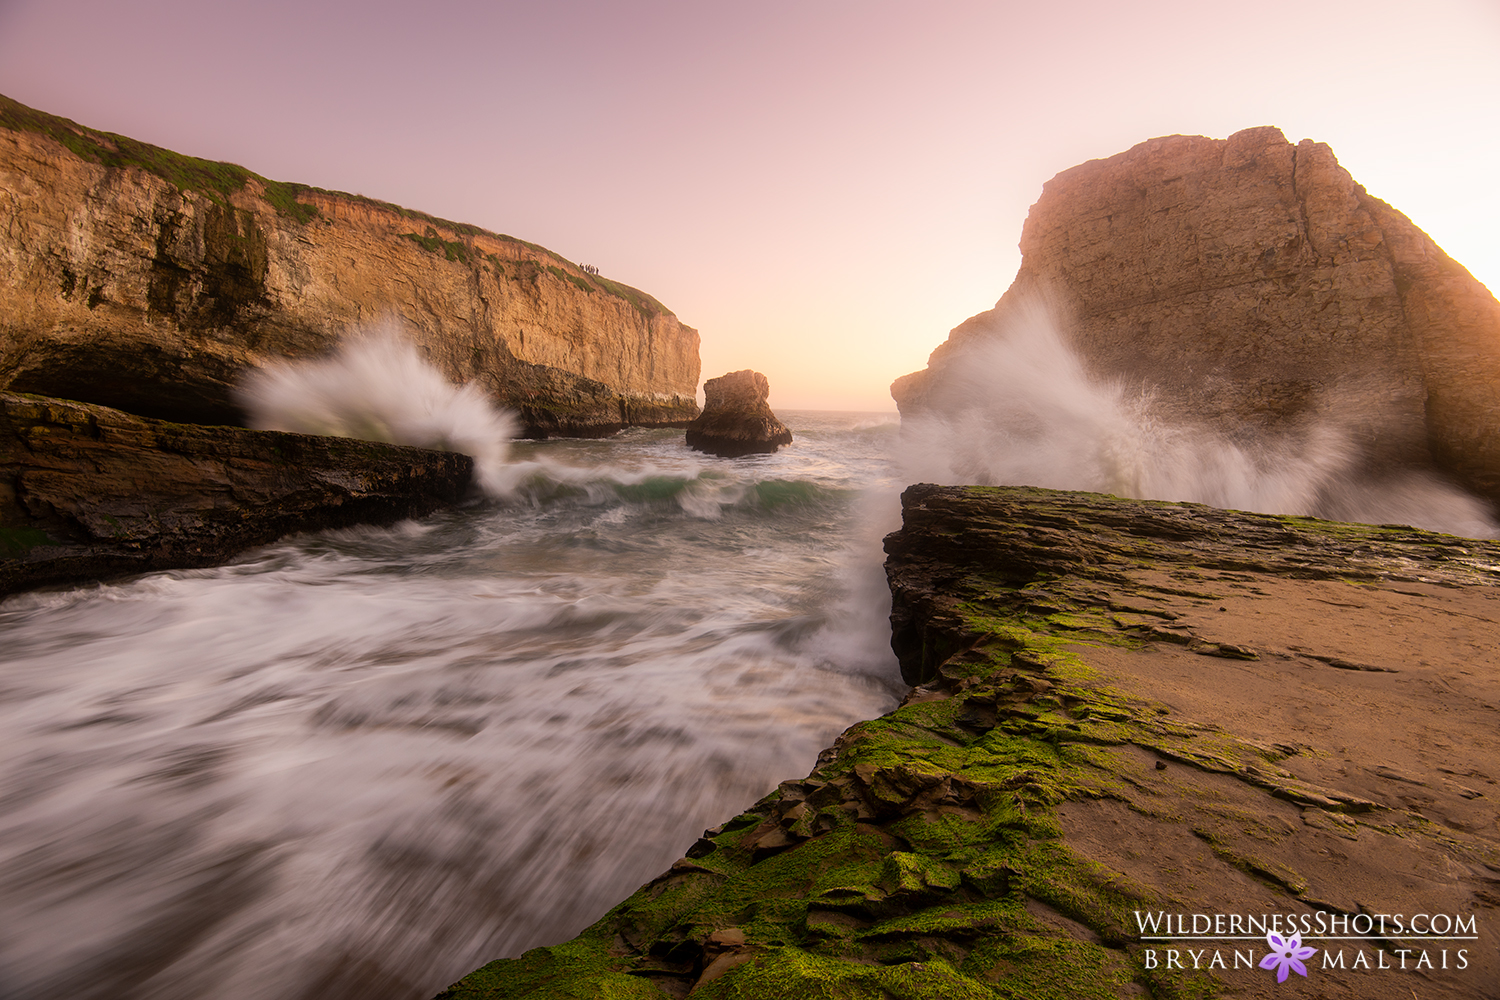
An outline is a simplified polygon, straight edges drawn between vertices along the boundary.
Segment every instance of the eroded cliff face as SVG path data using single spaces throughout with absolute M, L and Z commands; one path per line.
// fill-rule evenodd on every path
M 231 391 L 245 368 L 321 353 L 357 327 L 390 318 L 399 322 L 430 360 L 455 381 L 478 381 L 502 403 L 519 411 L 530 433 L 602 433 L 629 424 L 682 424 L 696 416 L 699 335 L 646 293 L 586 272 L 541 247 L 370 200 L 267 180 L 236 166 L 197 160 L 40 113 L 0 97 L 0 388 L 95 402 L 155 417 L 196 422 L 239 422 Z
M 1228 433 L 1285 431 L 1313 418 L 1334 420 L 1351 434 L 1376 469 L 1435 466 L 1467 488 L 1500 505 L 1500 302 L 1401 213 L 1366 193 L 1338 163 L 1328 145 L 1305 140 L 1294 146 L 1275 127 L 1244 130 L 1223 141 L 1187 135 L 1152 139 L 1118 155 L 1073 167 L 1047 182 L 1023 229 L 1019 276 L 994 309 L 964 322 L 933 354 L 926 370 L 899 379 L 891 389 L 904 415 L 946 408 L 945 382 L 968 346 L 999 336 L 1037 302 L 1045 302 L 1095 375 L 1144 388 L 1167 419 L 1202 423 Z

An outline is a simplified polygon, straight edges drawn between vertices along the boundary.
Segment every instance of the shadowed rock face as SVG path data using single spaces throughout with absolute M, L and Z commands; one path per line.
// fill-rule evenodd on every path
M 770 453 L 792 441 L 791 433 L 768 406 L 769 384 L 765 376 L 751 370 L 741 370 L 704 382 L 705 404 L 702 414 L 688 425 L 685 442 L 692 448 L 723 457 L 735 457 L 757 453 Z
M 533 244 L 379 202 L 265 179 L 234 165 L 198 160 L 50 116 L 0 98 L 0 389 L 95 402 L 154 417 L 194 423 L 239 423 L 231 391 L 245 369 L 327 352 L 352 329 L 394 318 L 434 365 L 455 382 L 478 381 L 496 400 L 519 413 L 529 436 L 609 433 L 631 424 L 682 426 L 696 415 L 699 335 L 649 295 L 585 270 Z
M 1423 995 L 1458 1000 L 1489 998 L 1500 979 L 1500 952 L 1493 947 L 1500 902 L 1500 747 L 1492 722 L 1500 688 L 1499 544 L 1414 531 L 1033 489 L 914 486 L 903 495 L 904 527 L 886 539 L 896 649 L 914 690 L 893 713 L 849 728 L 806 778 L 788 781 L 687 848 L 683 858 L 573 941 L 484 966 L 441 995 L 447 1000 L 597 996 L 729 998 L 760 997 L 1267 997 L 1277 989 L 1263 923 L 1268 914 L 1320 926 L 1301 995 L 1408 1000 L 1419 960 Z M 1478 941 L 1412 941 L 1387 927 L 1375 940 L 1328 940 L 1357 915 L 1421 913 L 1473 921 Z M 1194 933 L 1191 914 L 1242 920 L 1234 941 L 1154 942 L 1149 935 Z
M 951 406 L 945 380 L 963 367 L 966 347 L 1000 336 L 1036 302 L 1046 302 L 1093 374 L 1152 392 L 1159 415 L 1173 422 L 1203 424 L 1230 435 L 1281 431 L 1316 417 L 1348 430 L 1374 470 L 1436 468 L 1470 490 L 1500 505 L 1500 302 L 1396 209 L 1366 193 L 1337 162 L 1328 146 L 1307 140 L 1292 146 L 1275 127 L 1247 129 L 1224 140 L 1179 135 L 1148 140 L 1119 155 L 1074 166 L 1047 182 L 1023 229 L 1021 271 L 995 309 L 966 320 L 933 354 L 926 370 L 898 379 L 891 390 L 905 416 Z
M 474 463 L 466 455 L 363 441 L 237 428 L 184 425 L 143 418 L 99 406 L 0 392 L 0 595 L 44 584 L 79 581 L 161 569 L 217 564 L 242 550 L 292 532 L 363 523 L 387 523 L 459 501 L 467 491 Z

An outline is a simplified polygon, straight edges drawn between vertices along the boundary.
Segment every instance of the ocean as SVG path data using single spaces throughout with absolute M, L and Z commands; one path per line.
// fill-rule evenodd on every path
M 893 708 L 904 691 L 891 650 L 881 537 L 899 526 L 899 489 L 915 481 L 1030 485 L 1421 527 L 1484 538 L 1500 534 L 1489 507 L 1429 470 L 1371 470 L 1356 431 L 1329 415 L 1273 439 L 1159 422 L 1151 393 L 1090 378 L 1045 316 L 973 349 L 944 388 L 948 412 L 898 424 L 896 414 L 781 412 L 796 440 L 778 453 L 725 461 L 687 450 L 682 430 L 631 429 L 607 440 L 509 441 L 515 425 L 476 389 L 452 387 L 391 330 L 355 342 L 339 355 L 251 380 L 246 396 L 260 426 L 442 445 L 474 455 L 483 497 L 421 521 L 300 536 L 243 555 L 231 565 L 16 596 L 0 603 L 0 992 L 2 1000 L 426 999 L 480 963 L 569 938 L 679 858 L 704 829 L 732 817 L 783 780 L 803 776 L 844 728 Z
M 777 454 L 726 461 L 687 450 L 680 430 L 633 429 L 609 439 L 512 443 L 506 461 L 507 494 L 416 521 L 291 537 L 222 566 L 16 596 L 0 603 L 0 996 L 13 1000 L 53 998 L 428 998 L 483 962 L 569 938 L 680 857 L 704 829 L 735 815 L 785 779 L 803 776 L 844 727 L 891 709 L 903 691 L 890 649 L 880 536 L 896 525 L 895 414 L 782 412 L 797 440 Z

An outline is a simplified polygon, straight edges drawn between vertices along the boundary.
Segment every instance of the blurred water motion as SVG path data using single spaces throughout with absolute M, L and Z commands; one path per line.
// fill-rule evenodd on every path
M 427 998 L 480 963 L 569 937 L 680 856 L 702 829 L 732 816 L 785 778 L 804 774 L 840 730 L 895 703 L 897 676 L 888 648 L 879 534 L 892 526 L 891 417 L 789 413 L 799 442 L 777 455 L 725 463 L 685 451 L 678 431 L 632 431 L 611 440 L 515 444 L 510 456 L 511 497 L 414 523 L 301 537 L 256 552 L 232 566 L 12 598 L 0 606 L 0 995 L 9 998 Z

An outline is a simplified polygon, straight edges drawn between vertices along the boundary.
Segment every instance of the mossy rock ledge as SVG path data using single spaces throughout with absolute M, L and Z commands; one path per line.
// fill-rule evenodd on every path
M 240 551 L 292 532 L 400 520 L 461 501 L 470 489 L 473 459 L 461 454 L 356 440 L 218 426 L 187 425 L 140 417 L 102 406 L 0 391 L 0 595 L 46 584 L 77 582 L 147 571 L 221 564 Z
M 914 486 L 904 493 L 904 527 L 886 539 L 895 647 L 913 690 L 893 713 L 849 728 L 804 780 L 790 780 L 689 847 L 684 857 L 573 940 L 482 967 L 440 995 L 445 1000 L 524 997 L 909 998 L 1496 997 L 1500 977 L 1499 785 L 1500 545 L 1398 527 L 1374 527 L 1038 489 Z M 1267 924 L 1317 950 L 1280 985 L 1268 957 Z

